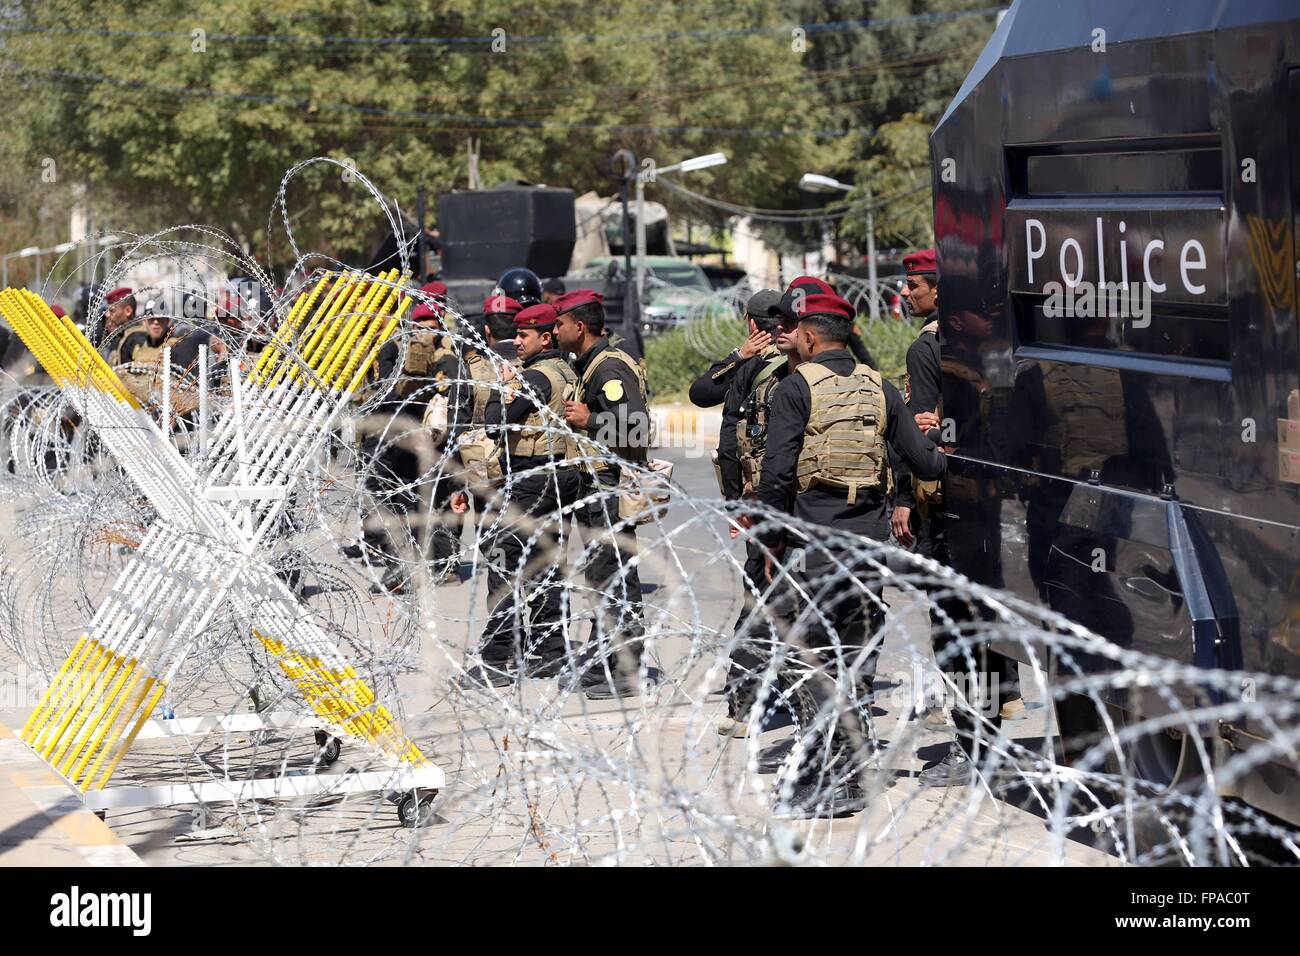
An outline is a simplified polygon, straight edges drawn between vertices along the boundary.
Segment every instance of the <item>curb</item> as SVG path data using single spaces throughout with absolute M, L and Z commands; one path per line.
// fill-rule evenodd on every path
M 702 409 L 686 404 L 652 405 L 649 409 L 656 439 L 655 448 L 712 448 L 717 446 L 722 421 L 721 409 Z
M 85 807 L 64 781 L 55 773 L 4 725 L 0 722 L 0 866 L 142 866 L 143 862 L 107 825 Z

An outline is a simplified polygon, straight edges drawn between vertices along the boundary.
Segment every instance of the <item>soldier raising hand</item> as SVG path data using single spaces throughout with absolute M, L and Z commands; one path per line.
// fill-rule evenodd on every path
M 938 478 L 946 470 L 946 459 L 920 431 L 896 389 L 869 366 L 858 363 L 846 348 L 855 310 L 839 296 L 814 292 L 798 303 L 797 347 L 802 363 L 776 388 L 771 402 L 757 498 L 768 507 L 810 522 L 883 542 L 889 535 L 888 498 L 892 478 L 887 444 L 923 479 Z M 782 623 L 792 652 L 804 661 L 811 674 L 798 690 L 801 730 L 808 745 L 787 811 L 795 817 L 824 816 L 858 812 L 867 802 L 859 777 L 871 755 L 871 729 L 863 714 L 869 711 L 878 647 L 871 642 L 884 617 L 879 584 L 870 596 L 847 584 L 850 574 L 863 581 L 878 578 L 853 546 L 811 542 L 801 556 L 784 526 L 760 527 L 760 540 L 786 562 L 784 573 L 818 608 L 788 613 Z M 847 686 L 856 699 L 846 706 L 834 698 Z M 834 714 L 832 727 L 817 725 Z M 777 569 L 769 567 L 771 578 L 779 581 Z

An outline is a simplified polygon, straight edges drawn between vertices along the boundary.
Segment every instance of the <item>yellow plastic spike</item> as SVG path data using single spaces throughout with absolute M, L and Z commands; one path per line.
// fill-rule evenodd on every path
M 392 282 L 396 277 L 398 271 L 394 269 L 368 281 L 365 295 L 354 307 L 353 313 L 339 329 L 336 338 L 328 352 L 318 358 L 313 367 L 322 378 L 326 378 L 328 371 L 338 360 L 340 347 L 351 338 L 352 329 L 364 326 L 373 315 L 377 302 L 388 287 L 385 283 Z
M 360 287 L 349 273 L 340 276 L 325 308 L 318 311 L 309 329 L 303 329 L 307 340 L 300 348 L 298 353 L 291 362 L 283 363 L 272 382 L 272 386 L 278 383 L 283 375 L 289 382 L 296 383 L 303 367 L 309 367 L 313 356 L 334 317 L 346 308 L 347 304 L 359 293 Z
M 50 701 L 51 695 L 60 685 L 62 680 L 89 640 L 89 635 L 83 633 L 45 691 L 38 706 L 32 711 L 20 732 L 20 739 L 27 740 L 27 736 L 33 725 L 38 720 Z
M 301 349 L 314 335 L 324 317 L 334 306 L 349 285 L 345 274 L 336 274 L 329 274 L 321 280 L 326 284 L 322 296 L 313 299 L 309 307 L 299 314 L 292 327 L 287 329 L 280 358 L 274 370 L 267 369 L 273 385 L 285 377 L 301 357 Z
M 309 294 L 306 290 L 296 297 L 283 321 L 276 330 L 247 376 L 246 384 L 251 385 L 259 383 L 266 370 L 278 354 L 280 345 L 285 342 L 292 329 L 297 315 L 307 302 Z
M 254 635 L 277 660 L 282 670 L 298 689 L 313 712 L 347 732 L 382 748 L 400 760 L 419 765 L 427 761 L 417 746 L 403 734 L 396 720 L 384 706 L 375 704 L 375 693 L 349 664 L 338 670 L 327 667 L 318 656 L 305 656 L 289 648 L 283 643 L 254 630 Z
M 332 334 L 332 329 L 338 317 L 351 311 L 352 305 L 365 289 L 365 281 L 350 274 L 346 276 L 346 284 L 334 298 L 328 310 L 321 315 L 290 374 L 291 380 L 311 367 L 320 349 Z
M 80 783 L 83 778 L 87 764 L 103 748 L 106 737 L 111 743 L 110 732 L 117 723 L 118 715 L 139 679 L 139 672 L 134 661 L 119 677 L 119 684 L 110 692 L 110 699 L 113 703 L 99 722 L 97 731 L 91 738 L 81 758 L 67 775 L 74 783 Z
M 58 318 L 40 297 L 26 290 L 21 293 L 5 290 L 11 294 L 4 299 L 13 317 L 19 318 L 15 329 L 42 362 L 43 367 L 62 385 L 69 382 L 105 393 L 134 407 L 140 407 L 112 370 L 85 337 L 67 317 Z
M 100 646 L 90 663 L 94 665 L 93 671 L 84 679 L 78 682 L 80 688 L 64 708 L 62 716 L 56 726 L 52 725 L 54 733 L 47 733 L 42 740 L 38 742 L 39 753 L 48 761 L 69 726 L 75 718 L 87 696 L 105 667 L 114 655 Z
M 358 309 L 358 314 L 354 316 L 340 335 L 330 354 L 317 365 L 319 375 L 325 385 L 332 388 L 337 371 L 341 365 L 346 364 L 357 339 L 363 331 L 372 321 L 377 300 L 385 287 L 379 282 L 375 282 L 365 299 Z M 383 280 L 391 279 L 389 275 L 379 277 Z
M 368 306 L 372 293 L 368 293 L 365 299 L 358 305 L 355 313 L 340 319 L 336 325 L 332 339 L 329 344 L 313 364 L 313 384 L 318 383 L 322 386 L 328 387 L 329 370 L 345 358 L 344 350 L 355 337 L 354 332 L 369 321 Z
M 366 302 L 372 293 L 372 283 L 367 279 L 358 281 L 341 310 L 322 325 L 322 334 L 304 356 L 304 364 L 307 368 L 296 368 L 292 374 L 306 378 L 310 384 L 315 384 L 308 377 L 309 371 L 313 377 L 318 365 L 331 354 L 340 330 L 345 326 L 356 320 L 360 304 Z
M 59 324 L 57 318 L 42 301 L 23 290 L 9 298 L 8 305 L 23 322 L 20 335 L 24 333 L 33 339 L 32 346 L 38 347 L 44 364 L 49 363 L 51 374 L 56 375 L 61 384 L 70 381 L 77 385 L 86 386 L 88 369 L 76 361 L 74 345 L 68 341 L 64 328 Z
M 381 287 L 375 281 L 368 281 L 360 288 L 364 290 L 347 308 L 338 319 L 330 323 L 329 333 L 322 339 L 315 352 L 308 358 L 307 363 L 315 378 L 314 384 L 320 379 L 321 369 L 328 368 L 349 328 L 360 321 L 364 321 L 372 301 Z
M 144 684 L 142 690 L 142 699 L 144 694 L 149 695 L 131 730 L 118 746 L 112 759 L 98 781 L 97 788 L 102 789 L 124 755 L 136 738 L 166 689 L 166 682 L 150 677 Z
M 137 664 L 136 660 L 115 656 L 114 664 L 101 678 L 94 693 L 82 708 L 82 714 L 67 736 L 67 741 L 50 762 L 66 775 L 84 748 L 96 734 L 105 713 L 111 708 L 122 685 Z
M 27 740 L 33 749 L 37 748 L 42 739 L 65 712 L 67 703 L 73 699 L 78 688 L 84 684 L 85 672 L 104 651 L 103 646 L 91 638 L 83 649 L 80 659 L 69 669 L 56 694 L 51 696 L 44 714 L 33 728 Z
M 58 385 L 63 386 L 67 380 L 64 365 L 44 330 L 30 318 L 25 302 L 14 289 L 6 289 L 3 295 L 3 306 L 4 312 L 14 330 L 37 359 Z
M 353 328 L 344 347 L 325 374 L 326 383 L 333 389 L 339 389 L 341 384 L 351 378 L 351 370 L 357 366 L 368 348 L 378 326 L 390 309 L 399 289 L 395 284 L 385 285 L 376 284 L 376 291 L 385 293 L 381 302 L 376 303 L 372 300 L 367 306 L 365 320 Z M 381 277 L 386 283 L 397 283 L 397 270 Z
M 344 698 L 335 675 L 320 666 L 319 660 L 314 658 L 309 663 L 295 652 L 285 656 L 294 666 L 291 672 L 284 659 L 280 660 L 282 668 L 293 679 L 304 695 L 322 715 L 334 719 L 346 717 L 345 728 L 361 737 L 369 738 L 369 726 L 363 715 Z
M 351 394 L 363 382 L 377 358 L 382 347 L 398 328 L 400 312 L 406 310 L 404 305 L 399 311 L 399 316 L 388 320 L 378 331 L 373 344 L 366 343 L 365 358 L 358 368 L 345 391 Z
M 330 281 L 332 274 L 327 272 L 319 280 L 313 288 L 300 294 L 295 301 L 284 321 L 267 347 L 263 352 L 250 378 L 250 382 L 261 383 L 280 357 L 283 346 L 290 342 L 301 321 L 310 314 L 318 298 Z
M 79 364 L 84 363 L 96 378 L 102 390 L 109 390 L 120 399 L 135 404 L 135 401 L 116 374 L 85 336 L 67 315 L 55 318 L 62 326 L 69 344 Z
M 147 693 L 150 681 L 146 680 L 137 694 L 135 689 L 142 672 L 138 670 L 132 674 L 130 685 L 120 697 L 106 731 L 103 735 L 93 762 L 87 771 L 75 781 L 85 788 L 88 782 L 93 779 L 106 758 L 122 735 L 125 727 Z
M 331 379 L 336 377 L 339 369 L 351 363 L 355 343 L 376 320 L 385 314 L 393 297 L 397 292 L 398 270 L 394 269 L 387 273 L 381 274 L 372 286 L 371 293 L 361 310 L 364 320 L 354 326 L 345 351 L 336 360 L 326 372 Z
M 106 658 L 108 665 L 96 678 L 88 690 L 88 694 L 78 708 L 78 714 L 63 736 L 63 741 L 48 761 L 57 768 L 81 733 L 82 729 L 92 714 L 97 711 L 104 692 L 109 687 L 125 660 L 110 651 Z M 79 747 L 72 754 L 67 764 L 72 764 Z M 93 725 L 88 731 L 93 730 Z

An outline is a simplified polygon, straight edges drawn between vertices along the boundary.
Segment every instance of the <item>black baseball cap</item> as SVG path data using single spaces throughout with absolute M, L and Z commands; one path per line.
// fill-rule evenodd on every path
M 752 295 L 746 303 L 745 312 L 746 316 L 751 319 L 760 330 L 770 333 L 774 333 L 778 324 L 778 319 L 776 310 L 780 302 L 780 293 L 774 290 L 764 289 Z

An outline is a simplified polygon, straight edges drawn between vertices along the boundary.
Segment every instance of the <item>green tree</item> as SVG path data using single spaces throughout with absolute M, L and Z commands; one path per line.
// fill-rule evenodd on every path
M 916 191 L 916 185 L 930 182 L 928 136 L 990 36 L 995 22 L 990 0 L 872 0 L 866 2 L 806 1 L 798 8 L 812 40 L 805 65 L 838 129 L 863 135 L 845 137 L 855 150 L 838 165 L 825 164 L 816 171 L 857 184 L 845 200 L 854 206 L 841 222 L 840 239 L 866 249 L 868 193 L 879 206 L 874 209 L 877 246 L 918 246 L 932 242 L 931 203 L 928 186 Z M 817 25 L 841 25 L 849 21 L 867 21 L 858 27 L 817 30 Z M 795 240 L 807 237 L 806 224 Z
M 868 230 L 867 209 L 874 212 L 875 241 L 878 247 L 908 247 L 925 246 L 933 242 L 931 186 L 928 141 L 931 125 L 923 121 L 919 114 L 912 113 L 880 125 L 871 145 L 877 151 L 854 166 L 853 180 L 857 185 L 846 199 L 853 204 L 841 224 L 841 237 L 865 249 Z
M 10 107 L 16 164 L 27 167 L 44 155 L 57 157 L 68 185 L 83 181 L 127 211 L 117 220 L 138 230 L 190 222 L 218 225 L 258 255 L 287 256 L 277 212 L 268 231 L 268 212 L 285 169 L 315 155 L 351 161 L 409 215 L 420 183 L 433 193 L 467 185 L 465 154 L 470 135 L 480 139 L 481 177 L 486 184 L 514 178 L 609 192 L 608 157 L 625 146 L 664 165 L 701 152 L 724 150 L 729 165 L 691 176 L 691 187 L 726 200 L 775 206 L 785 201 L 798 174 L 825 159 L 840 165 L 853 155 L 853 134 L 820 136 L 833 126 L 832 108 L 805 79 L 804 57 L 793 49 L 789 17 L 762 0 L 728 0 L 716 6 L 642 0 L 601 10 L 570 0 L 525 8 L 502 0 L 432 0 L 339 7 L 331 0 L 231 0 L 187 10 L 174 0 L 32 0 L 11 4 L 0 32 L 0 86 Z M 386 222 L 355 183 L 336 166 L 309 167 L 288 189 L 289 209 L 299 243 L 356 262 L 374 244 Z

